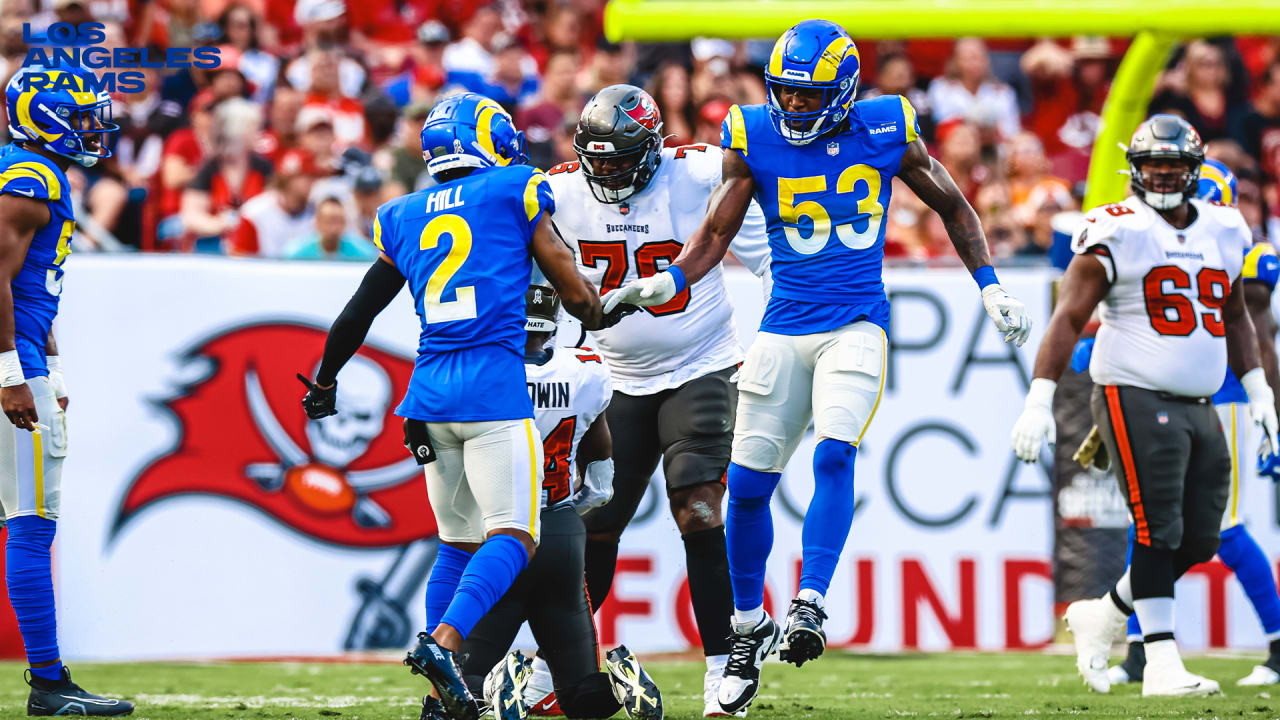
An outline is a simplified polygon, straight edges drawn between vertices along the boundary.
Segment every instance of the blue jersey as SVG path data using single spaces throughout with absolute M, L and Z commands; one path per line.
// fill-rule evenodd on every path
M 57 313 L 63 278 L 63 264 L 71 251 L 71 239 L 75 224 L 68 182 L 65 174 L 51 159 L 13 144 L 0 148 L 0 193 L 44 201 L 50 213 L 50 221 L 35 233 L 19 273 L 11 283 L 14 308 L 15 340 L 24 375 L 28 378 L 48 375 L 45 351 L 53 320 Z
M 523 355 L 525 340 L 525 294 L 530 282 L 532 266 L 530 243 L 541 214 L 554 211 L 553 196 L 544 174 L 532 167 L 521 165 L 478 170 L 463 178 L 397 198 L 379 208 L 374 225 L 374 243 L 390 257 L 409 285 L 422 328 L 415 369 L 405 398 L 396 412 L 403 417 L 434 422 L 467 422 L 531 418 L 533 408 L 527 392 Z
M 721 146 L 739 152 L 754 175 L 757 199 L 766 217 L 774 285 L 760 330 L 789 335 L 824 332 L 864 318 L 888 331 L 889 309 L 882 280 L 885 214 L 890 202 L 892 178 L 898 173 L 904 151 L 919 133 L 914 109 L 905 98 L 893 94 L 855 103 L 841 132 L 798 146 L 790 145 L 773 127 L 767 105 L 733 106 L 722 127 Z
M 1246 254 L 1240 277 L 1244 283 L 1260 283 L 1266 286 L 1270 291 L 1274 291 L 1278 280 L 1280 280 L 1280 259 L 1271 243 L 1262 242 L 1253 246 Z M 1212 398 L 1213 404 L 1248 403 L 1247 393 L 1229 366 L 1223 385 Z

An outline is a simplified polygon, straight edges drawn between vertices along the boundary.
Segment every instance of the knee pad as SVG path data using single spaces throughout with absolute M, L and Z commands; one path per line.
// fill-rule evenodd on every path
M 669 487 L 677 486 L 683 488 L 702 483 L 718 483 L 724 475 L 730 459 L 730 439 L 726 436 L 722 438 L 691 438 L 679 440 L 671 444 L 664 452 L 664 473 L 668 479 Z
M 1193 564 L 1197 564 L 1210 561 L 1217 554 L 1221 540 L 1217 533 L 1211 535 L 1207 534 L 1184 538 L 1182 546 L 1179 551 Z
M 762 472 L 780 472 L 782 468 L 784 451 L 783 444 L 780 439 L 754 434 L 735 437 L 732 446 L 731 458 L 733 463 Z
M 778 485 L 781 476 L 781 472 L 764 472 L 751 469 L 734 462 L 730 466 L 727 472 L 727 483 L 730 504 L 739 501 L 753 499 L 763 499 L 766 503 Z

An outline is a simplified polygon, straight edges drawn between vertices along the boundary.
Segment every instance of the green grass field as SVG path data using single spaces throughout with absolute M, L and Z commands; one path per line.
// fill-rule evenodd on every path
M 1280 718 L 1280 690 L 1237 689 L 1233 682 L 1249 672 L 1250 659 L 1190 658 L 1188 668 L 1220 681 L 1226 695 L 1204 699 L 1142 701 L 1138 687 L 1119 687 L 1110 697 L 1091 694 L 1078 682 L 1070 656 L 1038 654 L 851 655 L 832 652 L 801 670 L 771 661 L 764 670 L 764 686 L 749 715 L 756 719 L 937 717 L 942 718 Z M 73 667 L 77 681 L 92 690 L 114 692 L 138 702 L 136 717 L 205 720 L 235 718 L 416 719 L 425 681 L 394 664 L 229 663 L 145 664 L 80 664 Z M 682 720 L 701 717 L 702 666 L 701 662 L 656 662 L 645 665 L 663 690 L 667 718 Z M 0 664 L 0 718 L 24 717 L 26 694 L 19 663 Z

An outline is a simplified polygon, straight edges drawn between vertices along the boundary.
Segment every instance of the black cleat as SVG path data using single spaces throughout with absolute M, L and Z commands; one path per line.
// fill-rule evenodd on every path
M 495 720 L 525 720 L 528 710 L 524 702 L 524 690 L 532 673 L 532 660 L 528 659 L 518 650 L 512 650 L 488 673 L 484 683 L 484 698 L 492 713 Z
M 655 683 L 641 666 L 637 658 L 625 646 L 621 645 L 606 654 L 605 663 L 614 697 L 621 703 L 627 716 L 632 720 L 663 720 L 663 708 L 661 694 Z
M 61 680 L 51 681 L 35 676 L 28 670 L 26 674 L 26 681 L 31 688 L 27 706 L 27 716 L 123 716 L 131 714 L 135 705 L 129 701 L 104 697 L 90 693 L 71 681 L 69 668 L 63 667 Z
M 423 705 L 420 720 L 450 720 L 450 719 L 439 699 L 429 695 L 423 697 Z
M 821 624 L 828 617 L 819 605 L 796 597 L 791 602 L 787 618 L 783 639 L 779 647 L 779 659 L 800 667 L 807 661 L 817 659 L 825 650 L 826 637 Z
M 760 670 L 766 658 L 777 648 L 781 638 L 781 630 L 767 613 L 757 624 L 732 622 L 731 648 L 718 691 L 718 701 L 723 711 L 733 715 L 749 706 L 758 692 Z
M 412 672 L 426 677 L 432 684 L 440 696 L 440 702 L 450 720 L 479 720 L 480 714 L 479 707 L 465 683 L 459 670 L 454 661 L 452 652 L 442 647 L 426 632 L 418 634 L 419 642 L 404 660 L 404 664 L 410 667 Z

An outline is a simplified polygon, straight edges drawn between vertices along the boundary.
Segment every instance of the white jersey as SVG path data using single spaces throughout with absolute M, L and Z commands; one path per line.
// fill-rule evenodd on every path
M 1185 396 L 1202 397 L 1213 395 L 1222 384 L 1228 363 L 1222 309 L 1233 282 L 1239 275 L 1253 238 L 1241 214 L 1234 208 L 1192 199 L 1197 218 L 1185 229 L 1175 229 L 1136 196 L 1122 202 L 1089 210 L 1072 243 L 1074 253 L 1095 255 L 1105 268 L 1111 286 L 1100 307 L 1100 323 L 1089 369 L 1095 384 L 1126 385 Z
M 612 389 L 609 371 L 601 356 L 589 348 L 556 347 L 549 361 L 541 365 L 525 362 L 527 385 L 534 408 L 534 420 L 544 444 L 544 481 L 542 497 L 543 506 L 550 508 L 569 502 L 576 485 L 576 457 L 581 438 L 607 407 L 612 397 Z
M 720 184 L 722 150 L 702 144 L 662 149 L 661 161 L 648 187 L 619 204 L 604 204 L 595 200 L 577 162 L 563 163 L 547 172 L 556 201 L 555 224 L 573 249 L 582 272 L 603 294 L 631 281 L 664 270 L 680 254 L 685 240 L 699 227 L 705 215 L 711 193 Z M 609 362 L 616 390 L 632 395 L 646 395 L 681 386 L 690 380 L 738 364 L 744 356 L 732 322 L 733 307 L 725 289 L 722 267 L 718 265 L 667 304 L 641 310 L 610 329 L 592 332 L 594 343 Z M 757 276 L 767 273 L 769 252 L 764 216 L 753 199 L 741 229 L 729 249 Z

